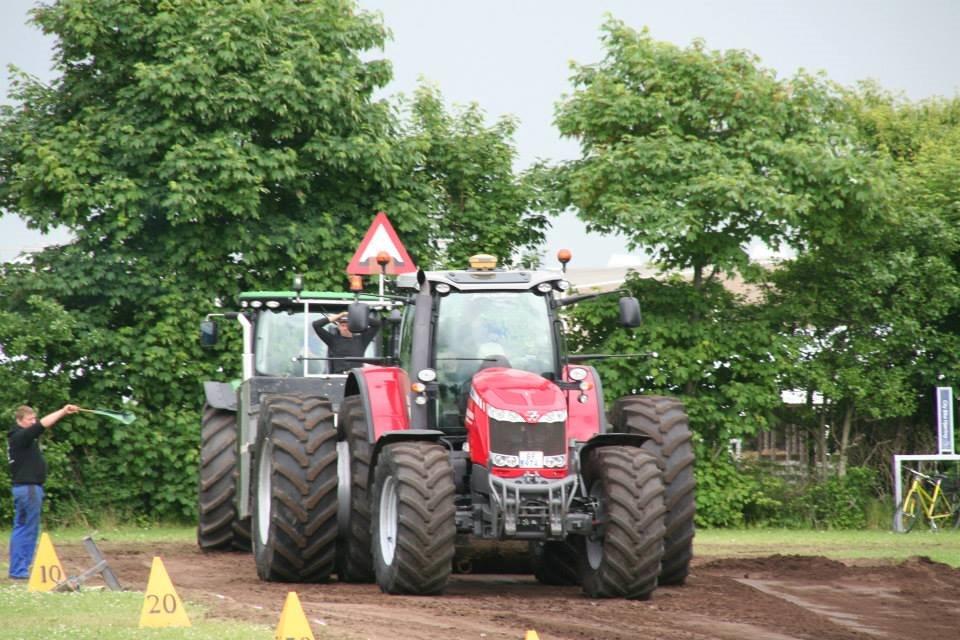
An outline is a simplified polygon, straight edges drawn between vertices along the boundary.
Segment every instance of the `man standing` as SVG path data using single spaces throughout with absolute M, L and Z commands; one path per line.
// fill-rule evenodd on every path
M 361 361 L 346 359 L 352 357 L 362 358 L 367 347 L 373 340 L 380 327 L 380 319 L 375 315 L 371 315 L 369 328 L 362 333 L 354 334 L 349 330 L 347 312 L 343 312 L 331 317 L 324 317 L 313 322 L 314 333 L 328 346 L 328 356 L 331 360 L 329 369 L 331 373 L 344 373 L 354 367 L 363 365 Z M 335 323 L 337 327 L 337 333 L 331 333 L 326 330 L 325 325 L 331 322 Z
M 66 415 L 78 412 L 79 406 L 68 404 L 38 420 L 35 411 L 25 404 L 17 408 L 15 414 L 16 424 L 8 431 L 8 457 L 14 503 L 14 519 L 9 548 L 10 561 L 9 568 L 9 577 L 13 579 L 27 579 L 35 550 L 40 527 L 40 521 L 44 494 L 43 485 L 46 479 L 47 469 L 38 441 L 44 430 L 50 428 Z

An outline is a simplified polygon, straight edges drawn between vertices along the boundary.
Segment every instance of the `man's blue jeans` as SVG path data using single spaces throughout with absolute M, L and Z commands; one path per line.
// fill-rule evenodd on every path
M 9 574 L 10 578 L 28 578 L 30 566 L 33 559 L 39 534 L 44 491 L 42 485 L 30 484 L 28 485 L 14 485 L 12 489 L 14 504 L 14 521 L 9 548 L 10 559 Z

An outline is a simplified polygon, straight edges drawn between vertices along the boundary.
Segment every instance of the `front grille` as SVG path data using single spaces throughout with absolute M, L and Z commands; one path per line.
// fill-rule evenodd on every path
M 542 451 L 545 457 L 566 454 L 565 435 L 565 425 L 564 421 L 545 423 L 507 422 L 490 419 L 490 448 L 491 452 L 507 455 L 516 455 L 521 451 Z

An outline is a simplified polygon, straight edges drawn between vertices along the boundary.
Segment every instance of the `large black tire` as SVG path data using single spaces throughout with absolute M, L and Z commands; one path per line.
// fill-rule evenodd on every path
M 656 587 L 663 554 L 664 520 L 665 516 L 664 491 L 659 463 L 652 454 L 636 447 L 606 446 L 591 450 L 583 470 L 589 496 L 597 500 L 599 531 L 586 538 L 580 538 L 582 545 L 580 554 L 582 587 L 585 594 L 591 597 L 622 597 L 632 599 L 648 599 Z
M 341 405 L 339 420 L 339 427 L 348 449 L 347 461 L 348 475 L 349 498 L 344 522 L 338 524 L 341 534 L 338 540 L 337 561 L 338 580 L 355 583 L 369 583 L 375 580 L 371 545 L 370 500 L 368 487 L 370 462 L 372 449 L 369 439 L 364 404 L 360 396 L 351 396 L 344 399 Z
M 337 465 L 336 434 L 331 405 L 327 399 L 308 395 L 274 395 L 262 400 L 253 477 L 254 550 L 258 575 L 264 580 L 290 582 L 323 582 L 329 579 L 335 565 L 337 500 Z
M 572 539 L 562 541 L 538 541 L 530 543 L 530 556 L 534 575 L 540 584 L 562 586 L 576 585 L 580 583 L 579 568 L 579 555 L 575 544 Z
M 694 535 L 695 497 L 694 456 L 691 430 L 685 408 L 679 400 L 667 397 L 649 396 L 630 396 L 618 399 L 611 411 L 610 420 L 614 431 L 644 435 L 650 438 L 642 447 L 653 454 L 662 462 L 667 513 L 664 555 L 658 585 L 680 585 L 684 583 L 689 572 Z
M 400 442 L 383 447 L 376 465 L 372 507 L 373 522 L 372 527 L 374 564 L 377 582 L 383 592 L 394 594 L 429 595 L 442 593 L 451 572 L 455 548 L 455 483 L 448 449 L 442 445 L 428 442 Z
M 197 540 L 201 551 L 230 550 L 250 551 L 250 519 L 238 519 L 234 498 L 236 490 L 237 466 L 237 428 L 235 412 L 214 408 L 205 404 L 202 417 L 198 491 L 198 519 Z

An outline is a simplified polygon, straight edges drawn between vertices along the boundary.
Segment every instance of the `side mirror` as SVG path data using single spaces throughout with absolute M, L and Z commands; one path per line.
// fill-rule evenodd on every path
M 623 297 L 619 299 L 619 306 L 620 324 L 625 327 L 630 328 L 634 328 L 640 326 L 642 318 L 639 302 L 636 298 L 632 297 Z
M 211 347 L 217 344 L 218 340 L 218 328 L 216 323 L 212 320 L 203 320 L 200 325 L 200 344 L 204 347 Z
M 347 309 L 348 315 L 348 327 L 351 333 L 361 333 L 367 330 L 370 325 L 370 320 L 369 316 L 370 312 L 368 305 L 358 302 L 354 302 L 349 305 Z

